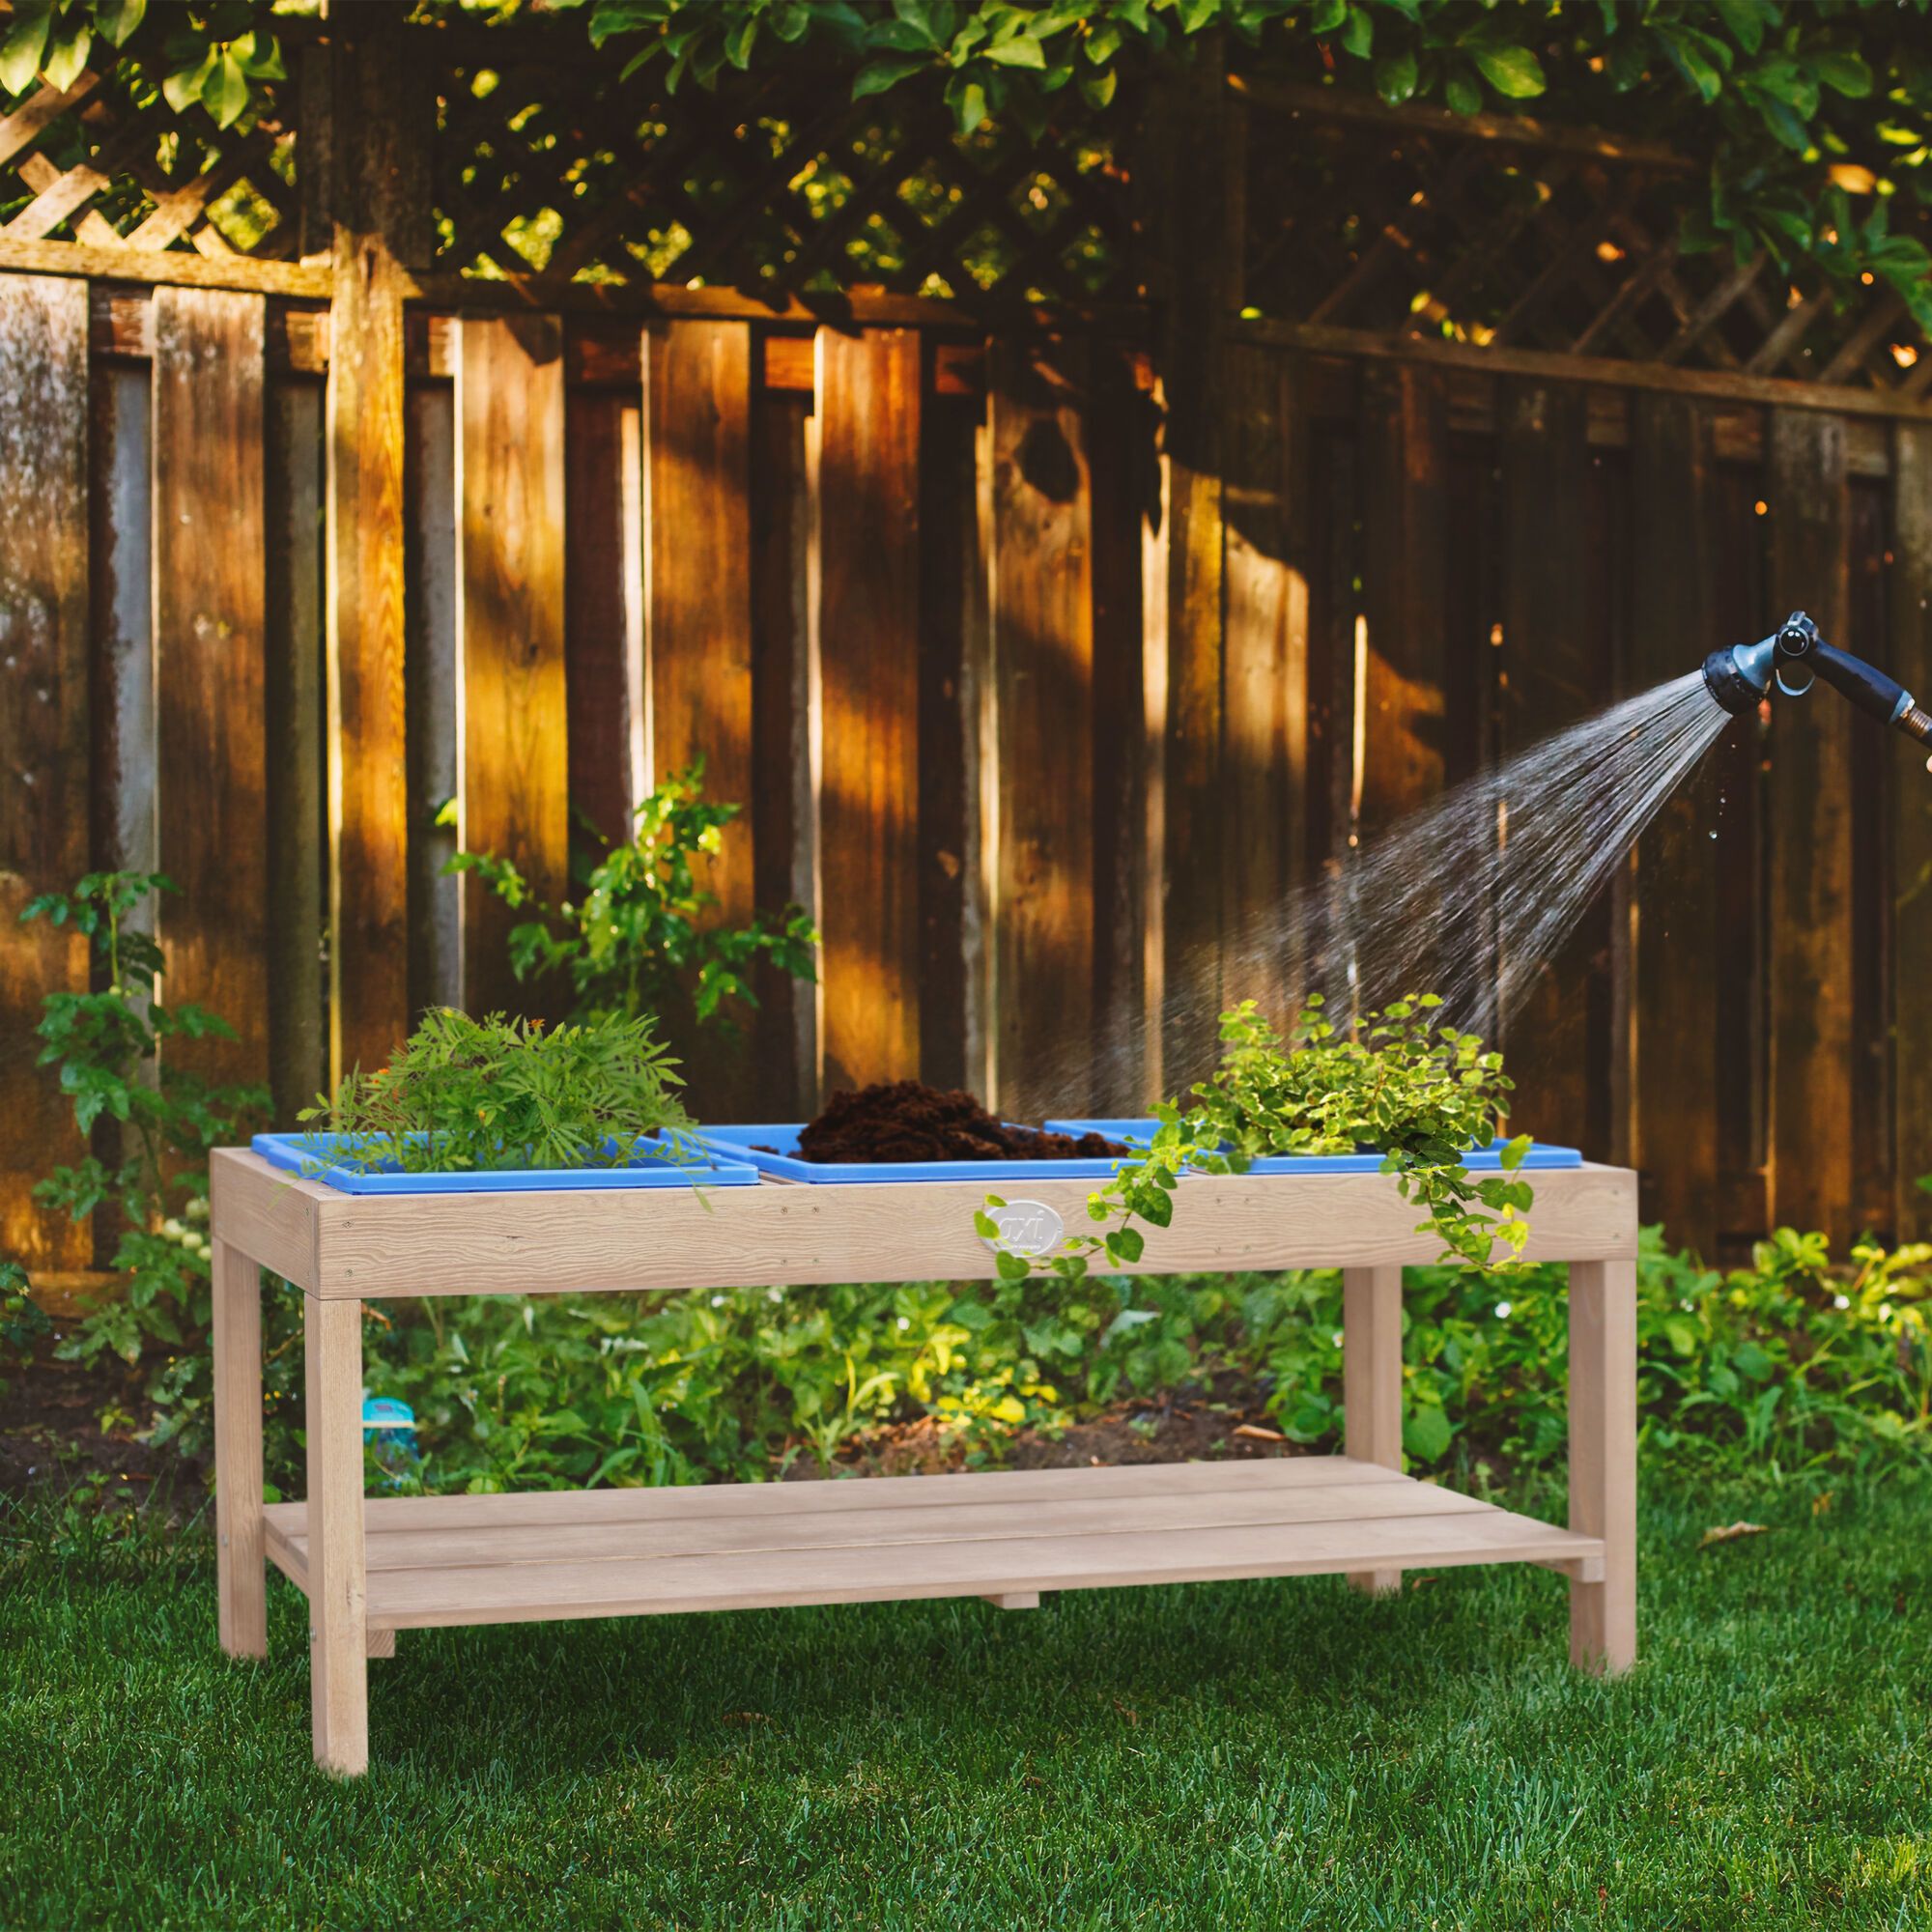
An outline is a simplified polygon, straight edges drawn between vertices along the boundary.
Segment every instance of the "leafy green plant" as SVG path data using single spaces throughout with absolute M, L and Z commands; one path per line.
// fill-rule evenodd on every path
M 716 921 L 717 896 L 699 884 L 697 866 L 720 853 L 725 829 L 740 813 L 739 805 L 704 801 L 702 760 L 660 782 L 635 810 L 631 838 L 577 865 L 581 892 L 554 908 L 540 901 L 513 861 L 489 854 L 459 853 L 445 869 L 476 873 L 511 907 L 532 914 L 509 934 L 511 963 L 519 980 L 539 981 L 560 973 L 568 976 L 577 1018 L 674 1012 L 688 1003 L 696 1022 L 733 1029 L 732 1005 L 756 1006 L 750 974 L 760 959 L 796 979 L 813 980 L 817 935 L 803 908 L 791 904 L 776 915 L 759 913 L 739 928 Z
M 1361 1017 L 1344 1034 L 1325 1018 L 1321 995 L 1311 995 L 1286 1041 L 1250 1000 L 1221 1014 L 1222 1065 L 1187 1100 L 1161 1103 L 1151 1143 L 1090 1196 L 1087 1212 L 1105 1233 L 1070 1235 L 1055 1254 L 1040 1261 L 999 1248 L 997 1264 L 1002 1277 L 1019 1282 L 1040 1269 L 1078 1279 L 1098 1260 L 1118 1265 L 1139 1262 L 1145 1246 L 1136 1219 L 1160 1229 L 1171 1225 L 1176 1188 L 1184 1170 L 1238 1174 L 1263 1155 L 1380 1152 L 1404 1198 L 1421 1205 L 1451 1257 L 1489 1268 L 1498 1240 L 1520 1255 L 1529 1231 L 1521 1216 L 1533 1204 L 1532 1189 L 1515 1174 L 1531 1142 L 1525 1134 L 1503 1146 L 1500 1174 L 1474 1177 L 1463 1163 L 1467 1151 L 1492 1141 L 1510 1083 L 1499 1053 L 1486 1051 L 1479 1037 L 1429 1022 L 1442 1003 L 1436 995 L 1412 995 Z M 983 1209 L 975 1219 L 981 1236 L 998 1241 L 998 1223 Z
M 675 1091 L 682 1083 L 668 1050 L 657 1041 L 650 1018 L 611 1016 L 547 1030 L 542 1022 L 496 1015 L 478 1020 L 449 1008 L 430 1011 L 384 1069 L 368 1074 L 355 1071 L 300 1117 L 353 1139 L 334 1158 L 367 1171 L 435 1172 L 619 1166 L 636 1159 L 642 1144 L 661 1132 L 675 1137 L 691 1124 Z
M 177 889 L 163 874 L 106 872 L 83 876 L 70 893 L 42 895 L 20 916 L 76 929 L 88 939 L 92 969 L 91 990 L 46 995 L 38 1028 L 41 1066 L 55 1068 L 82 1137 L 99 1136 L 107 1151 L 54 1170 L 34 1191 L 38 1203 L 88 1221 L 103 1208 L 119 1211 L 123 1225 L 111 1265 L 128 1276 L 126 1295 L 99 1299 L 59 1348 L 63 1358 L 91 1362 L 109 1352 L 137 1365 L 152 1342 L 165 1345 L 167 1355 L 154 1361 L 146 1391 L 158 1413 L 155 1439 L 165 1441 L 185 1431 L 185 1447 L 204 1438 L 210 1388 L 208 1339 L 213 1258 L 207 1235 L 208 1153 L 239 1139 L 268 1114 L 269 1095 L 259 1084 L 211 1085 L 171 1059 L 169 1044 L 235 1037 L 227 1022 L 194 1004 L 165 1005 L 156 995 L 163 955 L 152 936 L 130 923 L 141 909 Z
M 49 1329 L 52 1323 L 31 1295 L 28 1273 L 15 1260 L 0 1261 L 0 1365 L 10 1353 L 26 1354 Z M 5 1379 L 0 1378 L 0 1389 L 5 1389 Z

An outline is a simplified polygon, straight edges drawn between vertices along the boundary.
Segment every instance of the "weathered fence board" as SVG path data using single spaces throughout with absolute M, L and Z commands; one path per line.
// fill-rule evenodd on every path
M 1003 344 L 993 358 L 989 384 L 993 455 L 992 645 L 997 684 L 999 796 L 998 942 L 994 984 L 1001 1104 L 1022 1114 L 1088 1105 L 1094 964 L 1093 687 L 1093 552 L 1091 468 L 1082 420 L 1091 366 L 1089 344 L 1067 340 L 1043 351 Z
M 237 1037 L 178 1043 L 169 1049 L 177 1064 L 212 1080 L 259 1081 L 269 1074 L 269 838 L 266 726 L 267 553 L 264 298 L 223 291 L 163 288 L 155 295 L 154 408 L 154 594 L 160 863 L 181 891 L 158 909 L 168 1002 L 200 1004 L 225 1018 Z
M 34 1065 L 42 1000 L 49 993 L 86 990 L 88 965 L 86 944 L 71 931 L 43 923 L 23 930 L 17 917 L 36 893 L 67 887 L 88 864 L 88 324 L 86 284 L 54 278 L 0 277 L 0 1239 L 6 1254 L 40 1268 L 80 1268 L 91 1259 L 85 1228 L 38 1214 L 31 1203 L 31 1184 L 53 1165 L 83 1153 L 67 1100 Z
M 1578 595 L 1588 579 L 1590 488 L 1585 392 L 1579 385 L 1506 381 L 1499 405 L 1504 530 L 1500 755 L 1506 759 L 1598 711 L 1610 696 L 1610 667 L 1599 625 Z M 1565 946 L 1544 965 L 1520 1010 L 1508 1023 L 1505 1039 L 1516 1088 L 1511 1112 L 1546 1139 L 1575 1145 L 1588 1137 L 1592 1080 L 1602 1078 L 1591 1023 L 1593 980 L 1608 977 L 1608 907 L 1600 901 Z
M 1719 853 L 1707 833 L 1695 792 L 1684 789 L 1667 801 L 1638 847 L 1634 973 L 1634 1160 L 1643 1178 L 1643 1208 L 1708 1252 L 1718 1230 L 1718 1013 L 1717 954 Z M 1632 421 L 1633 551 L 1644 563 L 1634 575 L 1629 684 L 1634 692 L 1687 673 L 1718 642 L 1708 511 L 1714 476 L 1708 412 L 1691 399 L 1658 395 L 1634 399 Z
M 459 836 L 466 849 L 514 859 L 538 899 L 554 904 L 565 896 L 568 875 L 568 788 L 564 651 L 564 378 L 562 327 L 554 316 L 466 317 L 460 322 L 455 397 L 455 448 L 458 554 L 456 618 L 460 658 Z M 507 964 L 508 932 L 526 914 L 512 911 L 475 876 L 463 881 L 463 962 L 467 1000 L 473 1010 L 556 1006 L 560 993 L 518 988 Z
M 1917 747 L 1901 739 L 1890 746 L 1893 1000 L 1895 1225 L 1901 1237 L 1932 1236 L 1932 1194 L 1915 1184 L 1921 1176 L 1932 1177 L 1932 771 Z M 1889 602 L 1890 668 L 1924 702 L 1932 701 L 1932 424 L 1898 424 L 1893 431 L 1893 572 Z
M 918 849 L 917 845 L 920 571 L 919 459 L 922 389 L 922 340 L 910 329 L 825 330 L 818 335 L 817 599 L 815 625 L 821 709 L 817 844 L 824 982 L 823 1078 L 827 1088 L 898 1077 L 917 1064 L 920 1032 Z
M 1774 705 L 1771 796 L 1771 992 L 1776 1018 L 1773 1043 L 1770 1168 L 1773 1210 L 1778 1222 L 1849 1234 L 1853 1196 L 1852 763 L 1860 717 L 1827 690 L 1793 705 Z M 1844 425 L 1833 417 L 1803 412 L 1774 411 L 1770 420 L 1767 495 L 1772 524 L 1772 599 L 1777 615 L 1803 606 L 1829 639 L 1844 637 L 1850 600 Z

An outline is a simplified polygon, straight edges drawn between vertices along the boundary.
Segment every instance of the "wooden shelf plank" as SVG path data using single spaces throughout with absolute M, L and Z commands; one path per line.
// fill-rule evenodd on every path
M 1339 1457 L 815 1484 L 466 1497 L 373 1498 L 368 1505 L 368 1601 L 371 1625 L 391 1628 L 972 1595 L 1015 1596 L 1046 1590 L 1518 1561 L 1565 1566 L 1600 1559 L 1602 1543 L 1386 1470 Z M 265 1511 L 270 1557 L 305 1588 L 307 1505 L 286 1502 Z

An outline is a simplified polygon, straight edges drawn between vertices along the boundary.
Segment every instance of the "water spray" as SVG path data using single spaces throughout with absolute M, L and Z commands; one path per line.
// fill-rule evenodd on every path
M 1711 653 L 1703 665 L 1703 680 L 1718 704 L 1733 716 L 1755 710 L 1768 696 L 1774 683 L 1788 697 L 1802 696 L 1819 677 L 1835 688 L 1855 705 L 1924 745 L 1932 746 L 1932 715 L 1892 677 L 1825 640 L 1805 611 L 1794 611 L 1777 632 L 1754 644 L 1721 648 Z

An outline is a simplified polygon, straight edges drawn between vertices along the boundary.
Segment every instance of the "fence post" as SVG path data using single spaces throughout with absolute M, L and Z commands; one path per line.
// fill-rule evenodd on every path
M 429 138 L 434 109 L 420 55 L 406 53 L 395 11 L 373 9 L 340 14 L 324 85 L 313 88 L 302 133 L 328 199 L 305 243 L 329 236 L 333 268 L 329 369 L 326 403 L 330 1078 L 354 1065 L 380 1065 L 408 1025 L 408 805 L 405 697 L 404 301 L 408 267 L 426 263 L 430 252 Z

